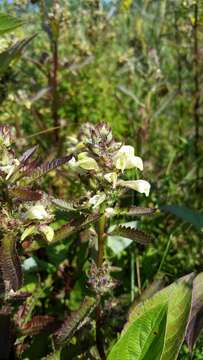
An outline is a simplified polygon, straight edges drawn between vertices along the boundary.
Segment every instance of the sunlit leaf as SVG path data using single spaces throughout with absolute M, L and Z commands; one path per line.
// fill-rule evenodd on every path
M 29 43 L 36 35 L 33 35 L 29 37 L 19 41 L 15 44 L 1 53 L 0 54 L 0 75 L 7 70 L 8 66 L 14 61 L 17 61 L 21 54 L 24 49 Z
M 10 32 L 21 26 L 24 22 L 22 20 L 7 14 L 1 13 L 0 14 L 0 35 L 2 35 L 6 33 Z
M 150 309 L 146 309 L 135 321 L 131 323 L 124 335 L 120 338 L 111 351 L 109 357 L 108 355 L 108 360 L 116 360 L 120 359 L 125 360 L 159 360 L 164 346 L 164 341 L 166 325 L 167 315 L 167 304 L 161 304 L 157 306 Z

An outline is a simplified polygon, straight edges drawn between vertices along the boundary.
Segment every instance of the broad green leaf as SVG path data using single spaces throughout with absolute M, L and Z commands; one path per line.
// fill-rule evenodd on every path
M 15 44 L 1 53 L 0 54 L 0 75 L 7 70 L 8 67 L 13 61 L 17 61 L 23 50 L 27 45 L 36 35 L 32 35 L 32 36 L 19 41 Z
M 166 326 L 167 312 L 167 304 L 161 304 L 157 306 L 146 311 L 131 324 L 126 332 L 119 340 L 115 345 L 112 350 L 109 356 L 108 355 L 108 360 L 152 360 L 156 360 L 160 359 L 160 358 L 164 344 L 164 339 Z
M 188 208 L 184 206 L 174 205 L 164 205 L 166 206 L 161 206 L 161 209 L 170 213 L 191 224 L 197 228 L 199 229 L 203 228 L 203 214 L 196 211 Z
M 187 324 L 188 319 L 191 305 L 192 291 L 192 287 L 191 283 L 187 282 L 182 282 L 175 286 L 173 291 L 170 295 L 168 303 L 168 310 L 167 325 L 166 330 L 165 343 L 162 356 L 161 355 L 161 360 L 176 360 L 185 336 L 185 331 Z
M 160 360 L 173 360 L 177 359 L 178 354 L 184 338 L 185 330 L 187 323 L 191 304 L 192 290 L 192 281 L 194 277 L 194 274 L 190 274 L 175 282 L 169 286 L 157 293 L 150 299 L 134 308 L 130 315 L 129 320 L 124 329 L 123 334 L 125 334 L 131 324 L 144 313 L 150 309 L 162 304 L 168 305 L 168 312 L 167 319 L 166 332 L 163 352 Z
M 24 22 L 22 20 L 7 14 L 1 13 L 0 14 L 0 35 L 2 35 L 6 33 L 10 32 L 14 30 L 20 26 L 23 25 Z

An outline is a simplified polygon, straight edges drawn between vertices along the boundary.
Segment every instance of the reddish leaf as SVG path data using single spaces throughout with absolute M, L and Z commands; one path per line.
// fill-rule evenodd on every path
M 190 350 L 190 352 L 192 352 L 194 345 L 198 338 L 203 328 L 203 272 L 196 276 L 193 282 L 192 302 L 190 314 L 186 332 L 186 341 Z
M 23 334 L 32 336 L 35 335 L 39 334 L 42 331 L 53 331 L 53 324 L 57 325 L 56 324 L 54 317 L 45 315 L 36 315 L 29 321 L 21 327 Z
M 8 234 L 7 234 L 2 237 L 1 241 L 0 254 L 0 266 L 2 274 L 3 279 L 5 284 L 5 289 L 10 290 L 17 291 L 22 285 L 22 273 L 21 266 L 18 254 L 17 255 L 16 244 L 16 239 L 12 236 Z

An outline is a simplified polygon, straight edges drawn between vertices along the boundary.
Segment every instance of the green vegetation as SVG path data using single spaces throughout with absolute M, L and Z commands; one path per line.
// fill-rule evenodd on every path
M 202 93 L 203 5 L 201 0 L 24 0 L 0 3 L 0 197 L 1 206 L 0 227 L 0 359 L 123 360 L 203 360 L 202 313 L 203 306 L 202 237 L 203 222 L 202 203 L 203 156 L 202 125 Z

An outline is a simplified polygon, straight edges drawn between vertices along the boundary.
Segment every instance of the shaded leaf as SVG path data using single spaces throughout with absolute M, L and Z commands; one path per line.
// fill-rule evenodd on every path
M 167 315 L 167 304 L 162 304 L 150 309 L 145 309 L 147 310 L 131 324 L 126 332 L 118 341 L 114 346 L 109 355 L 107 360 L 116 360 L 120 359 L 125 360 L 159 360 L 163 349 Z
M 163 210 L 170 213 L 191 224 L 197 228 L 199 229 L 203 228 L 203 214 L 200 213 L 194 210 L 188 208 L 184 206 L 174 205 L 166 205 L 159 207 Z
M 8 189 L 9 195 L 11 197 L 21 201 L 36 201 L 42 199 L 43 195 L 42 192 L 35 190 L 33 190 L 27 187 L 13 186 Z
M 129 227 L 123 226 L 124 225 L 120 225 L 110 234 L 112 235 L 116 235 L 131 239 L 132 240 L 136 241 L 139 243 L 143 245 L 147 245 L 152 239 L 152 237 L 148 234 L 144 232 L 144 231 Z
M 55 341 L 56 345 L 61 345 L 65 343 L 68 339 L 70 339 L 79 328 L 84 320 L 93 310 L 97 301 L 94 298 L 90 297 L 86 297 L 83 303 L 77 311 L 71 313 L 64 322 L 61 327 L 55 334 Z
M 193 282 L 192 303 L 190 313 L 190 315 L 187 327 L 186 336 L 186 341 L 190 350 L 191 353 L 193 349 L 193 347 L 199 336 L 203 328 L 203 273 L 199 273 Z
M 62 350 L 57 350 L 59 351 L 55 351 L 45 357 L 44 356 L 42 360 L 61 360 L 61 355 L 60 357 L 61 351 Z
M 149 215 L 153 214 L 156 210 L 155 208 L 147 208 L 141 207 L 133 206 L 127 209 L 120 209 L 120 215 L 132 216 L 136 216 Z
M 2 308 L 0 312 L 0 359 L 5 359 L 3 360 L 9 359 L 9 356 L 11 344 L 11 327 L 12 325 L 10 316 L 11 316 L 8 308 Z
M 2 237 L 1 241 L 0 254 L 0 265 L 3 278 L 4 281 L 6 285 L 6 289 L 16 291 L 22 286 L 22 273 L 20 261 L 16 248 L 16 239 L 12 236 L 8 234 L 7 234 Z
M 44 332 L 49 332 L 53 331 L 55 325 L 56 326 L 57 325 L 55 321 L 54 317 L 46 315 L 35 315 L 31 320 L 27 322 L 21 327 L 21 332 L 22 330 L 23 334 L 31 336 L 36 335 L 43 331 Z

